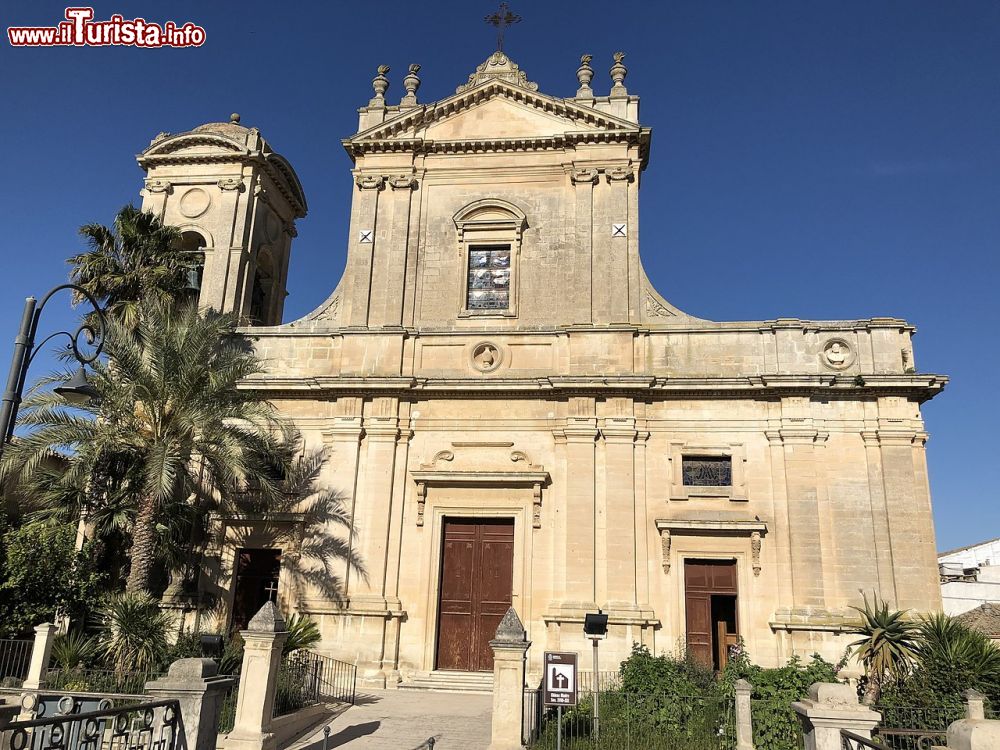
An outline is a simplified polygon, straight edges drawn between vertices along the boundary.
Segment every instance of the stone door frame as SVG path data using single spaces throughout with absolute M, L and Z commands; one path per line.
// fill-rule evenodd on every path
M 432 583 L 427 589 L 423 602 L 424 612 L 423 652 L 421 656 L 421 670 L 428 672 L 434 670 L 437 644 L 443 536 L 445 517 L 478 518 L 513 518 L 514 526 L 513 572 L 511 602 L 529 629 L 532 604 L 531 586 L 533 546 L 531 494 L 522 488 L 495 487 L 497 501 L 472 504 L 445 497 L 433 497 L 435 491 L 429 487 L 426 517 L 430 533 L 424 550 L 425 556 L 424 579 Z M 522 501 L 517 499 L 518 494 L 526 496 Z

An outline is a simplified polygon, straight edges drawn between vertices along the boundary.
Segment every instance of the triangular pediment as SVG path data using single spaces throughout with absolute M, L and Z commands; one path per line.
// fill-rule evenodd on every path
M 348 141 L 356 144 L 368 141 L 423 139 L 450 141 L 490 139 L 542 138 L 571 133 L 638 131 L 640 125 L 567 99 L 561 99 L 525 89 L 498 79 L 489 79 L 440 101 L 407 110 L 376 126 L 357 134 Z

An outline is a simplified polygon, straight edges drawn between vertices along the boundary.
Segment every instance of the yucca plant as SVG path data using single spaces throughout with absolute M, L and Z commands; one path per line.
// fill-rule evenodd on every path
M 874 595 L 871 603 L 864 594 L 864 607 L 853 607 L 861 616 L 861 623 L 848 631 L 862 637 L 849 645 L 865 669 L 867 681 L 865 700 L 869 704 L 877 701 L 883 688 L 888 682 L 900 680 L 910 672 L 916 656 L 918 625 L 907 618 L 907 612 L 889 610 L 888 604 Z
M 162 660 L 169 650 L 168 633 L 171 626 L 171 618 L 159 609 L 157 601 L 144 593 L 120 593 L 109 595 L 102 606 L 99 616 L 103 631 L 100 637 L 100 649 L 105 662 L 119 672 L 143 672 L 153 670 Z
M 56 637 L 53 643 L 51 654 L 51 659 L 60 669 L 69 671 L 78 669 L 88 666 L 98 655 L 100 651 L 100 645 L 97 638 L 90 636 L 79 630 L 74 630 Z
M 296 614 L 292 614 L 285 623 L 288 631 L 288 636 L 283 647 L 283 654 L 287 654 L 313 645 L 321 640 L 321 635 L 317 623 L 307 616 Z

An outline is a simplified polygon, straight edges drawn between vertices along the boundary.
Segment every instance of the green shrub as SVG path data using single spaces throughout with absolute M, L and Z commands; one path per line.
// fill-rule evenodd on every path
M 2 581 L 0 585 L 0 637 L 29 637 L 35 624 L 54 621 L 59 615 L 67 615 L 74 619 L 82 618 L 97 599 L 102 576 L 92 565 L 92 543 L 86 543 L 80 551 L 75 550 L 76 524 L 29 523 L 3 534 L 1 546 L 4 552 Z

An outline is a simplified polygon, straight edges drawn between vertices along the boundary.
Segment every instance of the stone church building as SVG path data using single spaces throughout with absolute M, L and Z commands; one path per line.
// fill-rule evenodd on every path
M 260 520 L 217 519 L 223 532 L 208 554 L 200 588 L 217 593 L 215 609 L 197 614 L 202 627 L 229 627 L 269 597 L 320 622 L 323 652 L 357 664 L 364 685 L 416 682 L 450 670 L 473 672 L 491 669 L 489 641 L 507 606 L 514 605 L 530 634 L 529 674 L 539 674 L 543 650 L 590 650 L 581 630 L 585 614 L 601 609 L 610 616 L 602 661 L 613 670 L 636 641 L 660 652 L 686 646 L 716 668 L 739 637 L 757 663 L 775 666 L 795 654 L 839 659 L 849 638 L 841 634 L 863 592 L 876 592 L 896 607 L 928 612 L 941 606 L 920 405 L 943 389 L 947 378 L 917 372 L 911 341 L 915 328 L 899 318 L 714 322 L 696 318 L 674 307 L 648 280 L 640 255 L 639 195 L 652 133 L 639 119 L 639 98 L 626 88 L 623 55 L 615 55 L 608 93 L 598 92 L 589 55 L 583 58 L 574 96 L 545 95 L 506 54 L 497 51 L 448 97 L 431 103 L 418 102 L 419 66 L 411 66 L 399 104 L 389 103 L 387 68 L 380 68 L 355 134 L 343 140 L 354 182 L 345 272 L 327 299 L 300 321 L 281 323 L 295 221 L 306 215 L 306 198 L 294 170 L 256 130 L 233 120 L 157 137 L 137 159 L 146 173 L 142 206 L 182 229 L 188 249 L 202 254 L 201 304 L 241 314 L 269 372 L 248 385 L 263 390 L 313 447 L 327 450 L 323 483 L 341 494 L 357 529 L 352 541 L 332 529 L 361 559 L 365 572 L 341 570 L 343 602 L 287 572 L 306 540 L 294 512 L 270 521 L 288 527 L 277 536 Z M 242 523 L 252 531 L 237 536 L 224 530 Z

